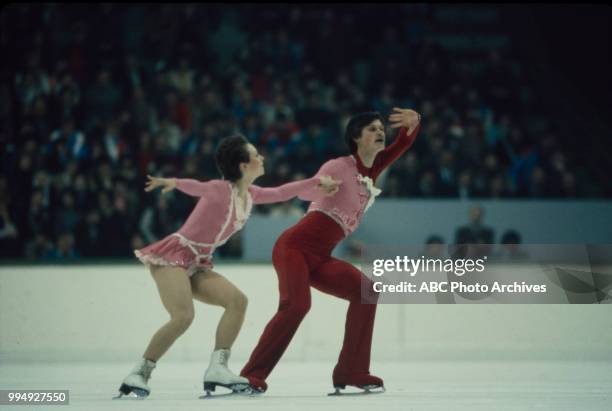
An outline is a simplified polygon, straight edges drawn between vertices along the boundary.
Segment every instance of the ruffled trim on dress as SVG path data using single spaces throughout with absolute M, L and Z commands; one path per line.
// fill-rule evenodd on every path
M 154 255 L 142 253 L 140 250 L 134 250 L 134 253 L 139 260 L 144 264 L 148 266 L 150 265 L 169 266 L 182 266 L 178 263 L 173 263 L 166 260 L 160 257 Z
M 232 191 L 235 219 L 233 227 L 233 231 L 227 239 L 236 232 L 240 230 L 244 225 L 250 216 L 252 209 L 253 202 L 251 194 L 247 189 L 246 198 L 246 209 L 240 206 L 240 202 L 236 200 L 238 200 L 238 191 L 236 187 L 232 185 Z
M 200 253 L 194 246 L 199 246 L 207 249 L 210 245 L 192 242 L 176 232 L 175 233 L 167 237 L 142 249 L 134 250 L 134 254 L 142 263 L 148 267 L 152 265 L 179 267 L 186 269 L 189 276 L 193 275 L 196 272 L 213 268 L 211 254 L 209 253 Z M 162 256 L 164 254 L 168 255 Z
M 368 200 L 364 210 L 364 213 L 372 206 L 377 196 L 381 194 L 382 190 L 374 186 L 373 180 L 369 177 L 365 177 L 358 173 L 358 181 L 363 184 L 364 184 L 369 196 L 368 195 Z

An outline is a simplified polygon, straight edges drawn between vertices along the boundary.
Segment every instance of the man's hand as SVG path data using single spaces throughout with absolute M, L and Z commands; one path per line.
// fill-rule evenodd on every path
M 161 178 L 153 177 L 147 174 L 149 181 L 146 182 L 145 187 L 145 192 L 149 192 L 159 187 L 163 187 L 162 189 L 162 193 L 166 193 L 172 191 L 176 186 L 176 180 L 173 178 Z
M 333 196 L 339 190 L 339 186 L 343 183 L 339 180 L 335 180 L 329 176 L 321 176 L 319 182 L 318 186 L 321 190 L 326 196 Z
M 409 109 L 403 109 L 395 107 L 393 110 L 394 111 L 389 117 L 391 124 L 391 128 L 397 128 L 404 127 L 408 129 L 408 135 L 412 132 L 420 122 L 420 115 L 416 111 Z

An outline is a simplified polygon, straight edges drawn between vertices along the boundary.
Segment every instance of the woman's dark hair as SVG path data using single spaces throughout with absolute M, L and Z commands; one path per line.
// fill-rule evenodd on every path
M 365 112 L 354 115 L 349 121 L 346 127 L 344 138 L 352 154 L 357 151 L 357 145 L 354 139 L 358 139 L 361 135 L 363 128 L 367 126 L 377 119 L 384 123 L 383 117 L 377 112 Z
M 221 140 L 216 150 L 215 157 L 216 164 L 219 171 L 224 178 L 234 183 L 242 177 L 242 173 L 240 169 L 240 163 L 247 163 L 250 161 L 250 157 L 247 147 L 248 141 L 242 134 L 237 134 L 225 138 Z

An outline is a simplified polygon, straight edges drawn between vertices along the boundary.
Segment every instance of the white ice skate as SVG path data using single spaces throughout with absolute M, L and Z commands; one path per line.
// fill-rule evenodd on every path
M 230 371 L 227 365 L 230 354 L 230 349 L 221 349 L 214 351 L 211 355 L 210 364 L 204 375 L 203 387 L 207 395 L 201 398 L 212 397 L 211 391 L 213 393 L 218 385 L 229 389 L 233 392 L 229 393 L 230 394 L 242 393 L 250 387 L 248 379 L 239 376 Z
M 128 376 L 123 381 L 119 389 L 119 395 L 114 399 L 120 399 L 124 396 L 131 398 L 145 399 L 150 393 L 150 389 L 147 383 L 151 376 L 151 374 L 157 363 L 143 358 L 137 364 Z M 130 395 L 134 393 L 135 397 Z

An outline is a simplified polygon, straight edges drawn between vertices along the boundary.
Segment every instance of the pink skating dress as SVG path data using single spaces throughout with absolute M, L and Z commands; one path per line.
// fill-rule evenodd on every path
M 212 258 L 216 248 L 226 243 L 232 235 L 242 228 L 250 215 L 253 204 L 265 204 L 286 201 L 296 196 L 305 201 L 314 201 L 324 195 L 317 187 L 320 178 L 312 178 L 286 184 L 275 188 L 264 188 L 252 185 L 248 188 L 246 204 L 241 201 L 236 187 L 226 180 L 214 180 L 203 182 L 190 179 L 176 179 L 176 188 L 189 195 L 199 197 L 198 202 L 182 227 L 177 231 L 156 242 L 134 252 L 137 258 L 146 265 L 173 266 L 185 268 L 189 277 L 199 271 L 209 270 L 213 268 Z

